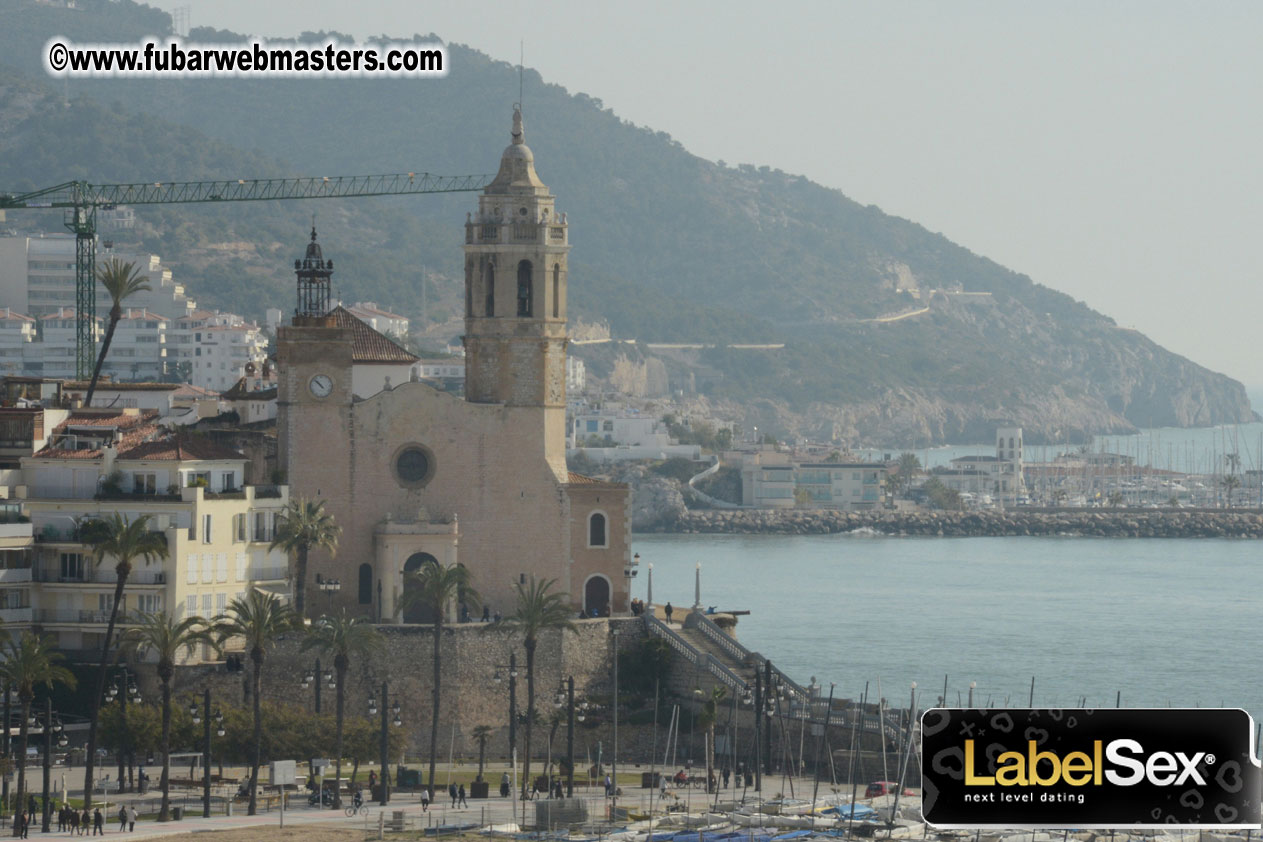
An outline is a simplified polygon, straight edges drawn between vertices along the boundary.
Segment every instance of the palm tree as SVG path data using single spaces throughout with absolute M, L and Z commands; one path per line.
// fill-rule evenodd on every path
M 472 735 L 478 743 L 479 749 L 479 766 L 476 780 L 480 783 L 483 779 L 483 773 L 485 762 L 485 755 L 486 745 L 492 733 L 492 728 L 487 725 L 478 725 L 472 731 Z
M 336 680 L 335 782 L 333 810 L 341 808 L 340 785 L 343 751 L 344 713 L 346 675 L 352 658 L 363 658 L 382 648 L 384 644 L 382 636 L 372 625 L 362 618 L 349 616 L 345 608 L 337 615 L 320 617 L 310 630 L 301 647 L 303 651 L 315 649 L 326 655 L 332 655 Z
M 300 618 L 305 616 L 305 586 L 310 549 L 325 549 L 335 553 L 342 528 L 335 524 L 333 518 L 323 510 L 324 501 L 300 498 L 290 502 L 278 519 L 275 537 L 268 550 L 279 548 L 294 556 L 295 562 L 294 589 L 294 609 Z
M 526 654 L 527 698 L 527 714 L 524 737 L 524 775 L 522 785 L 522 797 L 526 796 L 530 779 L 530 767 L 532 727 L 536 717 L 535 707 L 534 658 L 539 635 L 546 630 L 557 629 L 575 632 L 576 628 L 571 619 L 574 613 L 571 608 L 568 594 L 550 591 L 557 580 L 549 579 L 539 581 L 532 575 L 527 585 L 515 583 L 516 601 L 514 612 L 489 628 L 504 628 L 522 633 L 524 639 L 523 644 Z
M 16 794 L 18 810 L 25 809 L 25 761 L 27 749 L 28 727 L 36 685 L 42 684 L 51 690 L 56 683 L 72 689 L 77 685 L 73 674 L 61 664 L 63 657 L 55 648 L 52 642 L 29 632 L 24 632 L 19 640 L 6 640 L 1 651 L 3 659 L 0 663 L 0 677 L 16 691 L 21 705 L 19 744 L 17 752 L 18 777 Z M 44 727 L 51 727 L 51 723 L 45 723 Z
M 252 590 L 243 598 L 236 598 L 228 606 L 226 615 L 215 623 L 213 631 L 221 647 L 228 638 L 242 638 L 253 665 L 251 688 L 253 712 L 253 744 L 251 754 L 251 775 L 249 783 L 249 815 L 257 814 L 257 789 L 259 769 L 261 764 L 262 718 L 260 699 L 262 667 L 267 649 L 273 646 L 279 635 L 296 627 L 300 623 L 293 612 L 277 596 L 260 590 Z
M 471 577 L 466 567 L 456 564 L 445 567 L 436 563 L 426 563 L 418 570 L 405 573 L 404 595 L 397 610 L 401 613 L 421 605 L 430 610 L 434 618 L 431 740 L 429 763 L 429 788 L 432 793 L 435 783 L 441 682 L 441 636 L 447 607 L 456 599 L 468 606 L 476 607 L 480 598 L 471 585 Z
M 107 676 L 111 643 L 123 601 L 124 589 L 134 561 L 139 557 L 149 564 L 156 558 L 165 559 L 168 554 L 168 547 L 164 533 L 150 530 L 150 515 L 139 515 L 132 521 L 116 512 L 105 518 L 86 521 L 80 531 L 80 538 L 93 546 L 97 567 L 101 566 L 108 555 L 114 558 L 116 579 L 109 620 L 103 641 L 99 663 L 96 689 L 91 699 L 91 711 L 85 761 L 85 792 L 92 793 L 99 712 Z
M 1220 483 L 1227 493 L 1227 507 L 1232 507 L 1233 503 L 1232 500 L 1234 490 L 1241 485 L 1241 479 L 1233 473 L 1220 478 Z
M 724 686 L 713 686 L 710 696 L 702 703 L 700 714 L 697 720 L 698 726 L 708 734 L 708 740 L 705 752 L 706 756 L 707 777 L 706 777 L 708 792 L 714 769 L 714 746 L 715 734 L 714 730 L 718 714 L 719 705 L 726 697 L 726 691 Z M 703 693 L 699 687 L 695 692 L 701 694 Z
M 157 673 L 162 685 L 162 720 L 161 747 L 163 760 L 161 781 L 162 797 L 158 820 L 164 822 L 170 819 L 170 742 L 171 720 L 171 684 L 176 660 L 181 650 L 191 653 L 198 644 L 215 645 L 207 621 L 199 616 L 190 616 L 178 621 L 163 610 L 153 613 L 138 614 L 135 618 L 137 625 L 127 630 L 120 638 L 121 645 L 141 656 L 150 652 L 157 656 Z
M 85 408 L 90 406 L 104 362 L 113 339 L 117 324 L 123 316 L 122 302 L 136 293 L 152 290 L 148 278 L 139 274 L 134 263 L 123 263 L 116 258 L 112 258 L 97 269 L 97 279 L 106 290 L 112 299 L 112 304 L 109 314 L 109 322 L 104 336 L 84 403 Z
M 921 469 L 919 459 L 914 453 L 904 452 L 899 457 L 895 474 L 905 494 L 909 491 L 912 480 Z

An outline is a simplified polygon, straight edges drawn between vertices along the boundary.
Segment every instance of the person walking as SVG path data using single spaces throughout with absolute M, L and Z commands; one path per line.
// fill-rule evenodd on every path
M 673 608 L 672 604 L 668 601 L 664 608 L 664 612 L 666 619 L 668 626 L 672 621 Z
M 451 807 L 454 808 L 457 806 L 458 794 L 456 783 L 451 782 L 448 789 L 451 802 Z
M 88 834 L 91 827 L 92 817 L 88 806 L 85 806 L 80 817 L 80 831 L 81 835 Z
M 104 836 L 104 830 L 105 818 L 99 806 L 94 811 L 92 817 L 92 824 L 93 830 L 92 835 L 100 835 Z
M 127 810 L 126 805 L 120 805 L 118 816 L 120 824 L 120 832 L 126 831 L 127 819 Z
M 502 776 L 500 787 L 500 792 L 501 796 L 506 798 L 509 796 L 510 788 L 510 777 L 507 771 Z
M 729 786 L 731 769 L 726 765 L 722 769 L 722 774 L 723 786 L 726 790 Z
M 375 770 L 370 770 L 369 779 L 369 787 L 370 797 L 377 797 L 373 795 L 373 790 L 375 789 L 377 781 L 377 776 Z
M 428 807 L 432 799 L 432 790 L 427 786 L 423 786 L 421 792 L 421 801 L 423 812 L 428 812 Z
M 129 832 L 134 832 L 134 829 L 138 814 L 134 804 L 130 804 L 127 809 L 128 823 L 129 827 L 128 828 Z
M 468 807 L 466 798 L 467 796 L 466 789 L 463 783 L 459 785 L 458 792 L 458 806 L 463 807 Z

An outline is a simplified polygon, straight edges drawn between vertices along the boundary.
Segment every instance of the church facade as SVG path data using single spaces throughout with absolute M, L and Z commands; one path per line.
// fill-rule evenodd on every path
M 628 610 L 630 577 L 630 489 L 568 472 L 565 462 L 566 309 L 568 224 L 535 170 L 532 151 L 526 146 L 520 112 L 515 110 L 513 131 L 495 180 L 485 188 L 465 225 L 465 307 L 466 393 L 463 399 L 398 376 L 408 352 L 340 308 L 330 309 L 329 285 L 332 268 L 313 237 L 305 258 L 296 262 L 299 304 L 291 324 L 278 329 L 278 455 L 293 496 L 322 500 L 343 531 L 336 555 L 313 551 L 308 570 L 307 601 L 313 614 L 341 606 L 383 622 L 431 622 L 423 611 L 399 612 L 407 572 L 428 564 L 464 564 L 490 613 L 512 613 L 516 586 L 535 579 L 554 579 L 576 609 L 604 615 Z M 335 594 L 321 593 L 316 576 L 341 583 Z

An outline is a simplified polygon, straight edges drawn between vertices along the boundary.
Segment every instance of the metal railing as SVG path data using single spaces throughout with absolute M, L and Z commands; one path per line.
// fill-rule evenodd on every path
M 748 689 L 748 683 L 716 658 L 710 652 L 701 652 L 658 618 L 646 613 L 643 617 L 648 631 L 666 640 L 670 646 L 696 667 L 707 671 L 731 690 L 743 692 Z

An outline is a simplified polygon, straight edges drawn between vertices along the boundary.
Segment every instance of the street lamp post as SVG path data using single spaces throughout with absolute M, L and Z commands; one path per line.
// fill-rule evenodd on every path
M 976 687 L 976 681 L 971 681 L 969 685 L 968 705 L 969 709 L 973 707 L 973 699 L 974 691 Z
M 51 812 L 50 808 L 51 780 L 51 755 L 55 738 L 57 746 L 62 747 L 67 745 L 68 741 L 64 734 L 64 728 L 59 719 L 55 719 L 53 715 L 51 697 L 46 699 L 43 728 L 44 735 L 43 780 L 42 805 L 42 832 L 46 833 L 50 832 L 50 822 Z
M 333 595 L 339 591 L 341 587 L 340 580 L 324 578 L 321 573 L 316 573 L 316 580 L 318 589 L 328 597 L 328 604 L 331 610 Z
M 380 744 L 380 758 L 381 775 L 380 780 L 381 792 L 379 802 L 382 807 L 387 806 L 389 802 L 388 767 L 389 760 L 388 751 L 388 682 L 382 681 L 380 713 L 381 721 Z M 394 718 L 389 722 L 398 728 L 402 725 L 400 704 L 397 699 L 389 709 Z M 379 712 L 376 699 L 370 696 L 368 703 L 368 711 L 370 715 L 375 715 Z
M 568 764 L 567 781 L 567 797 L 573 797 L 574 791 L 574 724 L 576 719 L 581 722 L 585 719 L 586 702 L 580 704 L 577 711 L 574 696 L 574 677 L 569 675 L 557 692 L 557 707 L 566 706 L 568 711 L 567 720 L 567 760 Z
M 300 682 L 301 689 L 306 689 L 314 684 L 314 709 L 316 714 L 321 714 L 321 683 L 327 684 L 331 689 L 336 688 L 336 681 L 332 669 L 325 669 L 322 673 L 320 658 L 316 658 L 313 669 L 306 672 Z
M 614 689 L 612 710 L 613 718 L 613 745 L 611 801 L 610 819 L 614 820 L 614 811 L 617 804 L 618 784 L 617 772 L 618 752 L 618 717 L 619 699 L 618 664 L 620 630 L 616 628 L 612 630 L 614 647 L 613 658 L 613 683 Z
M 128 701 L 138 704 L 142 701 L 135 681 L 126 667 L 122 667 L 115 678 L 115 683 L 109 686 L 106 693 L 106 702 L 119 699 L 123 738 L 119 753 L 118 768 L 119 791 L 123 793 L 125 777 L 130 768 L 130 732 L 127 719 L 127 707 Z
M 510 761 L 515 767 L 516 731 L 517 714 L 516 709 L 516 680 L 518 673 L 516 666 L 516 654 L 511 651 L 508 666 L 497 665 L 493 678 L 494 683 L 500 683 L 502 679 L 499 669 L 507 669 L 509 678 L 509 732 L 508 736 Z
M 4 718 L 3 755 L 6 760 L 11 759 L 11 687 L 7 681 L 4 686 Z M 7 772 L 3 777 L 3 782 L 0 788 L 0 799 L 3 803 L 0 807 L 0 817 L 7 816 L 9 804 L 9 776 Z
M 203 746 L 203 817 L 208 819 L 211 815 L 211 727 L 213 719 L 216 728 L 216 734 L 222 737 L 225 733 L 223 725 L 224 717 L 221 711 L 215 710 L 212 715 L 211 708 L 211 692 L 208 688 L 204 690 L 203 705 L 200 711 L 196 701 L 192 702 L 189 709 L 194 726 L 204 721 Z

